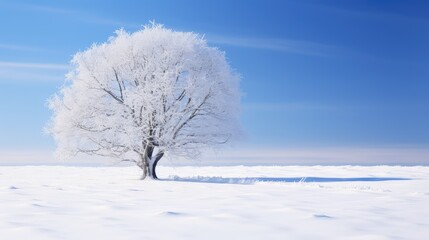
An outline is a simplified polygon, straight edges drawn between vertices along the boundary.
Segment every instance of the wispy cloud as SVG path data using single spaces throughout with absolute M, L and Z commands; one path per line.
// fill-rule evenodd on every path
M 292 103 L 277 103 L 261 102 L 259 103 L 249 103 L 243 104 L 243 106 L 244 110 L 259 111 L 284 111 L 305 110 L 314 110 L 323 111 L 336 110 L 340 107 L 336 105 L 325 105 L 317 103 L 302 103 L 298 102 Z
M 27 68 L 46 69 L 56 69 L 65 70 L 69 69 L 69 65 L 63 64 L 44 63 L 24 62 L 16 62 L 0 61 L 0 68 Z
M 75 20 L 100 25 L 104 25 L 120 27 L 140 27 L 139 25 L 126 22 L 110 18 L 108 18 L 96 15 L 97 14 L 87 12 L 55 7 L 43 5 L 38 5 L 27 4 L 21 6 L 31 10 L 52 14 L 66 16 Z
M 0 49 L 5 50 L 22 51 L 41 51 L 44 49 L 32 47 L 28 46 L 24 46 L 11 44 L 0 44 Z
M 391 23 L 398 23 L 421 24 L 425 24 L 425 25 L 429 23 L 429 19 L 419 17 L 412 15 L 408 15 L 391 12 L 383 11 L 384 10 L 378 11 L 366 11 L 346 8 L 324 4 L 320 1 L 312 3 L 304 3 L 308 6 L 319 10 L 322 10 L 331 14 L 335 14 L 349 17 L 358 18 L 369 20 L 381 21 Z
M 70 67 L 65 64 L 47 63 L 25 62 L 20 62 L 0 61 L 0 82 L 27 82 L 54 81 L 60 81 L 64 79 L 64 75 Z
M 211 35 L 206 35 L 209 42 L 217 44 L 228 45 L 246 48 L 262 49 L 267 50 L 275 51 L 298 54 L 317 56 L 331 56 L 336 55 L 344 49 L 341 47 L 324 44 L 315 42 L 307 41 L 273 38 L 260 38 L 238 37 L 231 36 Z

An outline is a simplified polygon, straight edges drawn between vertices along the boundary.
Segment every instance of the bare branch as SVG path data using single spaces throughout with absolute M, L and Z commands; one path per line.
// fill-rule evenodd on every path
M 115 68 L 112 68 L 114 72 L 115 78 L 119 88 L 120 94 L 120 98 L 122 101 L 123 103 L 124 99 L 123 92 L 123 88 L 121 84 L 121 80 L 120 82 L 117 71 L 116 72 Z

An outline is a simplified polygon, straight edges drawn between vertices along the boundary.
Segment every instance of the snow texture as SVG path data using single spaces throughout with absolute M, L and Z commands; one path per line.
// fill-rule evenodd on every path
M 160 181 L 139 181 L 140 171 L 137 167 L 72 167 L 50 166 L 28 166 L 24 167 L 0 167 L 0 239 L 199 239 L 398 239 L 427 239 L 429 232 L 429 167 L 393 167 L 389 166 L 369 167 L 344 166 L 284 167 L 159 167 Z

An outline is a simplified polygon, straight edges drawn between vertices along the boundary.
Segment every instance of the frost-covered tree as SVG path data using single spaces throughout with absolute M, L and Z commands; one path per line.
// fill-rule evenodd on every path
M 239 83 L 239 76 L 232 71 L 225 58 L 224 53 L 215 48 L 208 46 L 206 41 L 198 35 L 190 32 L 179 32 L 164 28 L 162 25 L 153 24 L 131 34 L 119 29 L 106 43 L 95 44 L 88 49 L 75 55 L 72 60 L 72 69 L 67 76 L 68 80 L 60 92 L 49 100 L 49 105 L 53 112 L 53 116 L 48 126 L 48 130 L 57 142 L 57 157 L 63 159 L 81 153 L 106 157 L 124 161 L 134 161 L 143 171 L 143 180 L 147 175 L 157 180 L 155 169 L 159 160 L 166 154 L 173 156 L 192 158 L 198 156 L 203 148 L 226 143 L 235 137 L 239 131 L 238 119 L 240 98 Z

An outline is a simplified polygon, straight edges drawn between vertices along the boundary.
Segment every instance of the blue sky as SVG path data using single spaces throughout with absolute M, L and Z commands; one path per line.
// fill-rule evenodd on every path
M 352 149 L 350 154 L 359 149 L 383 149 L 384 154 L 391 148 L 390 157 L 399 148 L 419 156 L 419 163 L 429 164 L 429 154 L 420 154 L 429 147 L 429 4 L 424 1 L 258 1 L 254 0 L 242 1 L 215 0 L 154 1 L 0 1 L 0 26 L 1 32 L 0 49 L 0 162 L 15 153 L 50 152 L 55 148 L 53 140 L 41 132 L 51 114 L 45 105 L 46 100 L 61 86 L 72 55 L 96 42 L 103 42 L 121 27 L 128 31 L 135 31 L 152 20 L 173 29 L 204 34 L 210 44 L 224 50 L 231 65 L 244 76 L 241 84 L 244 94 L 242 120 L 247 136 L 244 142 L 235 147 L 241 149 L 260 149 L 262 153 L 273 149 L 287 154 L 288 149 L 300 149 L 305 152 L 321 149 L 332 149 L 331 154 L 340 149 Z M 371 159 L 376 164 L 378 160 L 375 154 Z

